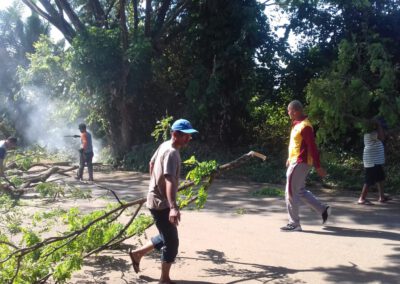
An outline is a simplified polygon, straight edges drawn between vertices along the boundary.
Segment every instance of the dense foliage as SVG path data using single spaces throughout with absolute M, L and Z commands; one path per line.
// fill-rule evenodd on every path
M 65 75 L 60 72 L 52 77 L 48 87 L 56 85 L 63 88 L 56 93 L 69 95 L 69 103 L 80 104 L 88 121 L 101 131 L 110 140 L 115 156 L 122 157 L 134 145 L 148 141 L 154 122 L 166 112 L 177 117 L 184 116 L 191 120 L 201 131 L 203 139 L 209 139 L 231 145 L 250 140 L 246 136 L 251 109 L 247 106 L 253 92 L 263 92 L 262 88 L 253 85 L 253 81 L 261 75 L 259 69 L 270 70 L 261 74 L 268 76 L 267 80 L 273 81 L 274 71 L 278 68 L 275 53 L 274 39 L 263 11 L 263 6 L 255 0 L 183 1 L 106 1 L 69 1 L 61 0 L 55 1 L 39 0 L 44 9 L 40 9 L 35 1 L 23 0 L 25 4 L 60 30 L 71 45 L 63 62 Z M 38 65 L 31 64 L 28 72 L 40 77 L 43 71 Z M 60 56 L 55 50 L 50 50 L 46 57 Z M 62 11 L 68 15 L 69 22 L 63 18 Z M 27 79 L 24 84 L 36 84 Z M 256 66 L 258 62 L 269 68 Z M 273 90 L 270 84 L 268 91 Z
M 194 139 L 190 153 L 182 151 L 182 156 L 188 159 L 194 151 L 199 160 L 211 159 L 226 162 L 251 148 L 267 154 L 270 160 L 262 165 L 252 165 L 233 171 L 231 176 L 278 183 L 284 180 L 284 163 L 289 127 L 286 106 L 291 99 L 303 100 L 314 123 L 330 176 L 324 181 L 328 184 L 348 188 L 361 187 L 362 179 L 362 136 L 371 118 L 378 117 L 386 121 L 391 138 L 386 141 L 388 168 L 387 187 L 398 191 L 399 133 L 396 129 L 400 117 L 399 79 L 400 49 L 400 7 L 397 0 L 278 0 L 274 1 L 234 0 L 20 0 L 34 12 L 24 21 L 20 12 L 21 2 L 0 14 L 0 97 L 2 101 L 0 121 L 1 138 L 16 133 L 24 137 L 23 129 L 43 122 L 28 115 L 36 103 L 46 104 L 52 100 L 57 102 L 54 114 L 76 125 L 76 119 L 85 120 L 94 132 L 111 146 L 113 158 L 120 159 L 121 165 L 147 171 L 147 162 L 156 145 L 147 143 L 153 137 L 167 139 L 172 118 L 187 117 L 200 132 Z M 43 212 L 27 216 L 18 211 L 18 202 L 3 194 L 0 198 L 0 282 L 31 283 L 50 276 L 60 283 L 65 282 L 81 265 L 84 257 L 107 244 L 117 244 L 125 238 L 142 233 L 151 223 L 148 217 L 132 218 L 129 224 L 119 223 L 120 211 L 113 211 L 119 204 L 84 215 L 79 210 Z M 218 167 L 217 162 L 199 162 L 191 157 L 186 163 L 194 168 L 186 171 L 188 179 L 210 185 L 209 177 Z M 34 188 L 42 197 L 52 199 L 72 197 L 89 198 L 87 194 L 52 183 L 43 183 Z M 197 195 L 197 207 L 203 207 L 207 197 L 206 186 L 188 188 L 180 194 L 180 205 L 185 206 Z M 56 223 L 63 225 L 66 230 L 50 241 L 42 236 Z M 284 24 L 272 23 L 271 7 L 289 18 Z M 48 36 L 48 25 L 56 27 L 65 39 L 58 42 Z M 254 194 L 261 196 L 280 196 L 281 192 L 273 188 L 267 188 Z M 32 89 L 49 99 L 43 102 L 32 100 Z M 17 166 L 25 170 L 34 161 L 28 158 L 18 162 Z M 299 37 L 296 49 L 288 43 L 292 35 Z M 34 220 L 35 228 L 23 227 L 23 221 Z M 14 175 L 10 181 L 19 186 L 24 180 Z M 282 38 L 276 35 L 273 28 L 285 30 Z M 16 234 L 20 237 L 16 244 L 11 241 Z M 153 132 L 153 127 L 156 121 L 160 122 Z
M 400 59 L 397 49 L 392 48 L 399 42 L 397 25 L 400 19 L 395 20 L 400 14 L 397 6 L 397 12 L 393 1 L 365 1 L 361 4 L 354 1 L 354 5 L 343 3 L 337 7 L 341 12 L 344 29 L 341 40 L 337 46 L 337 56 L 318 78 L 312 79 L 307 88 L 307 98 L 309 105 L 310 115 L 320 123 L 319 137 L 326 141 L 330 139 L 337 141 L 366 129 L 368 124 L 368 120 L 378 117 L 384 118 L 388 127 L 393 127 L 398 121 L 400 113 L 399 82 L 399 72 L 397 67 Z
M 58 283 L 64 283 L 70 278 L 73 272 L 81 268 L 85 256 L 94 252 L 101 247 L 114 244 L 114 246 L 126 238 L 142 234 L 152 223 L 151 217 L 143 215 L 135 217 L 127 224 L 120 223 L 116 220 L 124 211 L 119 212 L 117 204 L 110 204 L 107 209 L 94 211 L 88 214 L 81 213 L 78 208 L 72 208 L 68 211 L 58 209 L 37 212 L 33 214 L 23 213 L 19 204 L 12 200 L 6 195 L 0 195 L 0 204 L 2 227 L 0 231 L 0 283 L 43 283 L 51 277 Z M 65 231 L 56 236 L 47 239 L 43 237 L 56 225 L 66 227 Z M 21 219 L 32 220 L 32 226 L 27 226 Z M 19 242 L 14 243 L 13 239 L 17 234 L 20 238 Z
M 400 53 L 397 47 L 399 40 L 400 9 L 395 0 L 364 1 L 354 0 L 289 1 L 223 0 L 208 1 L 160 0 L 115 1 L 107 0 L 37 0 L 20 0 L 34 12 L 32 18 L 23 23 L 18 15 L 8 21 L 13 14 L 3 14 L 2 42 L 7 43 L 5 63 L 12 65 L 14 69 L 7 68 L 7 76 L 3 76 L 2 95 L 5 101 L 15 103 L 16 99 L 29 101 L 30 92 L 25 90 L 37 89 L 46 97 L 59 100 L 55 111 L 69 123 L 84 119 L 93 131 L 109 145 L 113 156 L 124 164 L 147 158 L 136 155 L 134 150 L 149 142 L 154 123 L 165 115 L 188 118 L 201 132 L 196 139 L 207 143 L 209 148 L 232 149 L 249 145 L 277 155 L 286 147 L 289 123 L 286 113 L 286 104 L 294 98 L 304 102 L 317 130 L 318 138 L 325 148 L 335 151 L 351 151 L 359 156 L 362 145 L 361 135 L 372 117 L 384 118 L 390 129 L 396 129 L 399 116 L 399 68 Z M 46 28 L 41 31 L 37 16 L 60 31 L 66 40 L 57 43 L 44 35 L 33 45 L 39 33 L 46 33 Z M 1 123 L 3 136 L 13 133 L 13 126 L 18 123 L 17 130 L 27 125 L 23 118 L 14 116 L 10 123 Z M 288 20 L 281 23 L 275 19 L 277 14 L 285 15 Z M 22 112 L 17 108 L 8 107 L 7 114 Z M 293 36 L 297 37 L 296 47 L 289 41 Z M 388 147 L 389 156 L 397 151 L 392 147 Z M 281 38 L 276 35 L 276 30 L 284 30 Z M 12 116 L 3 114 L 3 122 Z M 18 33 L 24 30 L 32 32 Z

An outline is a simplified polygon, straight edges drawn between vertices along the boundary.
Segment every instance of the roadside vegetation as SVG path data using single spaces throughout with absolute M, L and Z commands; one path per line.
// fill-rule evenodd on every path
M 15 135 L 19 140 L 19 149 L 9 153 L 5 162 L 6 174 L 0 178 L 0 283 L 45 283 L 51 279 L 57 283 L 65 283 L 82 265 L 85 258 L 107 249 L 121 249 L 123 240 L 141 235 L 152 224 L 151 218 L 139 212 L 145 200 L 124 201 L 111 191 L 113 198 L 105 208 L 88 213 L 75 208 L 51 208 L 55 202 L 76 199 L 91 200 L 91 193 L 63 183 L 64 177 L 75 170 L 73 150 L 79 142 L 74 139 L 78 123 L 85 122 L 97 141 L 97 157 L 110 168 L 147 172 L 149 160 L 156 146 L 169 137 L 169 126 L 174 119 L 187 118 L 199 132 L 190 147 L 182 152 L 182 160 L 186 160 L 183 174 L 189 183 L 180 185 L 180 207 L 202 208 L 207 199 L 207 189 L 215 177 L 267 183 L 264 189 L 254 193 L 255 197 L 283 197 L 278 187 L 285 182 L 285 163 L 290 123 L 285 106 L 294 98 L 302 101 L 314 125 L 323 163 L 329 174 L 323 181 L 312 173 L 308 182 L 313 185 L 343 190 L 360 190 L 363 182 L 362 139 L 372 119 L 380 119 L 385 126 L 386 173 L 385 192 L 399 194 L 400 122 L 400 51 L 398 47 L 400 16 L 400 7 L 395 0 L 364 1 L 354 0 L 293 1 L 221 0 L 206 1 L 166 0 L 55 0 L 16 0 L 9 8 L 0 12 L 0 140 Z M 36 201 L 49 210 L 27 213 L 23 206 Z M 250 163 L 249 151 L 257 151 L 267 156 L 267 161 Z M 62 34 L 62 40 L 55 40 L 49 32 L 54 27 Z M 25 18 L 22 7 L 28 7 L 32 13 Z M 62 227 L 55 236 L 51 234 L 56 225 Z M 283 14 L 288 21 L 281 22 L 275 17 Z M 242 215 L 247 211 L 239 207 L 235 213 Z M 290 40 L 294 35 L 298 40 L 295 47 Z

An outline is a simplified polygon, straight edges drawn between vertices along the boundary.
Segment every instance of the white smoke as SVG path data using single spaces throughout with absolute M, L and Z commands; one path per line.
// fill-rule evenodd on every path
M 45 90 L 34 87 L 25 88 L 21 91 L 26 103 L 20 109 L 21 113 L 24 117 L 25 123 L 23 131 L 28 143 L 37 144 L 51 152 L 56 152 L 69 153 L 69 156 L 74 157 L 78 161 L 78 150 L 80 147 L 80 138 L 67 137 L 65 136 L 80 135 L 78 127 L 79 123 L 85 123 L 84 119 L 74 118 L 72 112 L 61 112 L 60 109 L 67 107 L 65 101 L 48 98 Z M 99 155 L 102 145 L 101 141 L 95 138 L 89 127 L 86 130 L 92 134 L 92 139 L 94 155 L 94 162 Z

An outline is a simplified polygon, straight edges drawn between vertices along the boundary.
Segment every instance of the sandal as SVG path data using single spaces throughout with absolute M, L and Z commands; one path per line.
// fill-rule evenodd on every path
M 358 201 L 357 204 L 362 205 L 374 205 L 372 202 L 367 199 L 362 200 L 364 201 Z
M 129 253 L 129 255 L 131 259 L 133 268 L 135 272 L 135 273 L 139 273 L 140 269 L 139 266 L 139 262 L 136 261 L 133 256 L 132 250 L 130 248 Z

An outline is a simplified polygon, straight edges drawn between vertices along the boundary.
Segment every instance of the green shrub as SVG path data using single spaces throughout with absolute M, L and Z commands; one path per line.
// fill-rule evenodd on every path
M 114 164 L 114 158 L 112 154 L 112 151 L 111 146 L 107 146 L 102 148 L 99 154 L 99 161 L 104 164 L 109 165 Z
M 252 193 L 251 195 L 255 197 L 284 197 L 285 195 L 285 191 L 279 188 L 269 187 L 265 187 L 267 188 L 263 188 Z
M 152 156 L 156 150 L 158 146 L 158 144 L 154 143 L 149 143 L 147 144 L 143 144 L 133 147 L 132 151 L 126 154 L 123 159 L 121 165 L 123 169 L 144 172 L 148 172 L 149 166 L 149 162 Z

